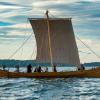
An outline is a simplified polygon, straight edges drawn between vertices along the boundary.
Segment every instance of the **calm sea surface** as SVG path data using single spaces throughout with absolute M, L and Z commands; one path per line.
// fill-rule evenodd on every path
M 16 79 L 12 78 L 13 79 L 4 78 L 0 78 L 0 100 L 100 100 L 100 79 L 98 78 L 67 78 L 59 79 L 61 78 L 51 79 L 42 79 L 28 78 L 30 79 L 24 78 L 20 78 Z

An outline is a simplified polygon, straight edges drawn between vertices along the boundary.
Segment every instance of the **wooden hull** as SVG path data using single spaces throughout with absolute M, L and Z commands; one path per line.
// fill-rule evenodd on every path
M 66 78 L 77 77 L 82 78 L 87 77 L 96 78 L 100 78 L 100 67 L 97 68 L 88 70 L 80 71 L 74 71 L 60 72 L 42 72 L 38 73 L 40 72 L 27 73 L 19 72 L 20 73 L 15 72 L 11 72 L 0 70 L 0 77 L 16 78 Z

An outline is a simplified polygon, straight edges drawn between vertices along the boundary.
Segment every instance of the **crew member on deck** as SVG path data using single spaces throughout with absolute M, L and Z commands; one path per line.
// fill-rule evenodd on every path
M 19 72 L 19 65 L 14 66 L 16 67 L 16 72 Z
M 35 67 L 34 72 L 37 72 L 38 69 L 39 68 Z
M 34 72 L 43 72 L 42 68 L 40 67 L 42 66 L 39 66 L 35 68 Z
M 85 70 L 85 68 L 83 64 L 81 64 L 82 71 L 83 70 Z
M 6 67 L 6 65 L 2 65 L 3 69 L 4 71 Z
M 85 70 L 85 68 L 83 64 L 81 64 L 81 68 L 78 68 L 78 70 Z
M 53 72 L 57 72 L 56 67 L 56 65 L 54 65 L 53 68 Z
M 30 63 L 27 67 L 27 73 L 31 73 L 32 71 L 32 67 Z
M 42 72 L 43 71 L 41 67 L 42 66 L 39 66 L 37 71 L 40 72 Z

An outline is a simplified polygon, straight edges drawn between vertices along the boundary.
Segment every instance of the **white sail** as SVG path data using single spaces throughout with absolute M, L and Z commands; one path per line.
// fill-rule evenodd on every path
M 77 68 L 81 68 L 80 63 L 78 52 L 77 46 L 76 43 L 74 34 L 71 20 L 70 18 L 57 18 L 55 19 L 49 19 L 50 34 L 51 40 L 52 55 L 53 65 L 54 63 L 58 64 L 56 63 L 65 64 L 69 64 L 79 67 Z M 37 56 L 36 60 L 41 63 L 41 62 L 44 63 L 50 63 L 50 56 L 49 49 L 48 32 L 48 28 L 47 19 L 38 18 L 34 19 L 35 18 L 31 18 L 29 19 L 32 26 L 33 30 L 35 34 L 37 45 Z

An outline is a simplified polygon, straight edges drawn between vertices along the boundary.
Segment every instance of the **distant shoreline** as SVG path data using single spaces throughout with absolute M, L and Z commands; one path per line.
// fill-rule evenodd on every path
M 36 61 L 30 60 L 17 60 L 11 59 L 13 60 L 4 59 L 0 59 L 0 68 L 2 65 L 6 65 L 8 67 L 15 67 L 15 65 L 21 65 L 19 66 L 24 67 L 28 65 L 28 64 L 32 64 L 32 66 L 38 66 L 36 65 L 46 66 L 50 66 L 50 64 L 48 63 L 43 64 L 45 63 L 37 63 Z M 100 62 L 92 62 L 88 63 L 84 63 L 84 66 L 88 67 L 86 66 L 90 67 L 89 66 L 91 67 L 96 66 L 100 66 Z M 71 65 L 63 64 L 56 64 L 59 66 L 64 66 L 62 67 L 66 66 L 71 67 Z

